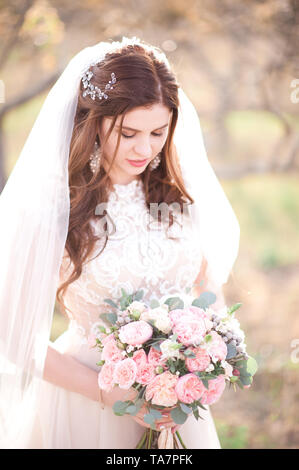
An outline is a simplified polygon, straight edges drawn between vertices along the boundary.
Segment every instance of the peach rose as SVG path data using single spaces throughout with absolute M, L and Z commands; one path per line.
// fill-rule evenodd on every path
M 134 360 L 127 358 L 115 364 L 113 378 L 114 382 L 118 384 L 120 388 L 128 390 L 132 386 L 136 380 L 137 370 L 137 366 Z
M 188 348 L 197 356 L 194 358 L 187 358 L 186 361 L 186 366 L 187 368 L 190 372 L 203 371 L 210 365 L 211 360 L 209 355 L 205 349 L 201 348 Z
M 128 344 L 133 345 L 137 345 L 142 344 L 152 337 L 153 329 L 151 325 L 141 319 L 140 321 L 131 322 L 127 324 L 120 328 L 119 333 L 119 337 L 122 342 Z
M 195 374 L 191 373 L 183 376 L 179 378 L 175 390 L 179 400 L 184 403 L 189 404 L 200 399 L 204 392 L 205 387 L 199 378 Z
M 204 405 L 209 405 L 215 403 L 219 399 L 223 392 L 225 388 L 225 375 L 220 375 L 214 379 L 209 380 L 208 383 L 208 389 L 204 388 L 204 392 L 202 397 L 200 402 Z
M 101 359 L 104 360 L 108 362 L 112 362 L 116 363 L 122 360 L 123 359 L 122 352 L 118 347 L 116 343 L 115 339 L 110 339 L 112 340 L 107 341 L 103 348 L 102 352 Z
M 113 374 L 114 376 L 115 363 L 110 362 L 112 363 L 105 363 L 101 368 L 101 370 L 98 375 L 98 384 L 100 388 L 108 392 L 109 392 L 113 389 L 114 385 Z
M 148 401 L 152 400 L 152 403 L 160 406 L 171 407 L 177 403 L 177 395 L 175 391 L 175 387 L 177 383 L 178 379 L 176 375 L 171 374 L 171 373 L 167 371 L 157 376 L 146 386 L 145 399 Z

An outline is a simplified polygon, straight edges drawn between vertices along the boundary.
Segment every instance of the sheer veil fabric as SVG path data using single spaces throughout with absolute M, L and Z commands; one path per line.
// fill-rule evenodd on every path
M 74 56 L 48 94 L 0 198 L 0 218 L 2 222 L 0 236 L 0 448 L 26 448 L 30 431 L 34 424 L 36 406 L 40 398 L 43 372 L 52 323 L 56 292 L 59 285 L 59 273 L 68 231 L 70 206 L 68 180 L 68 158 L 81 77 L 90 66 L 103 60 L 105 54 L 125 44 L 140 43 L 139 39 L 123 37 L 121 42 L 102 42 L 84 49 Z M 198 232 L 198 240 L 208 264 L 210 277 L 219 285 L 226 283 L 238 252 L 240 231 L 237 219 L 206 156 L 199 119 L 192 103 L 180 87 L 179 92 L 179 118 L 174 138 L 186 187 L 195 201 L 192 207 L 192 219 Z M 169 65 L 164 53 L 159 53 L 160 58 Z

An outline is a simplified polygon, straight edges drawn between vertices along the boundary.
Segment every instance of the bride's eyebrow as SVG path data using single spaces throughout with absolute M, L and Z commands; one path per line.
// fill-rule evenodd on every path
M 141 132 L 140 130 L 132 128 L 125 126 L 123 126 L 122 129 L 125 129 L 137 132 Z M 154 131 L 162 129 L 168 126 L 168 123 L 158 128 L 154 129 Z M 115 126 L 116 128 L 120 128 L 120 126 L 118 125 Z

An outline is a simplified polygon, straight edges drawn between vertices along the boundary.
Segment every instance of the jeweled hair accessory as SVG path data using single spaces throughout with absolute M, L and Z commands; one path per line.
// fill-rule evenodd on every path
M 104 98 L 108 100 L 108 96 L 105 92 L 108 90 L 114 89 L 112 85 L 116 83 L 116 78 L 114 73 L 112 71 L 111 75 L 111 79 L 105 86 L 105 91 L 101 91 L 101 89 L 91 83 L 90 84 L 90 80 L 94 75 L 92 71 L 89 70 L 83 75 L 82 80 L 85 91 L 83 93 L 83 97 L 85 97 L 89 94 L 94 101 L 96 96 L 101 100 Z

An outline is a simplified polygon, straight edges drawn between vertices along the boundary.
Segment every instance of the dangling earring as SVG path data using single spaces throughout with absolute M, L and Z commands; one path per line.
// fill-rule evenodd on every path
M 153 159 L 149 165 L 150 171 L 154 170 L 155 169 L 159 166 L 161 159 L 162 152 L 163 151 L 159 152 L 155 158 Z
M 94 150 L 91 154 L 90 157 L 90 163 L 89 163 L 91 171 L 95 174 L 98 170 L 100 166 L 102 151 L 97 142 L 98 141 L 95 141 Z

